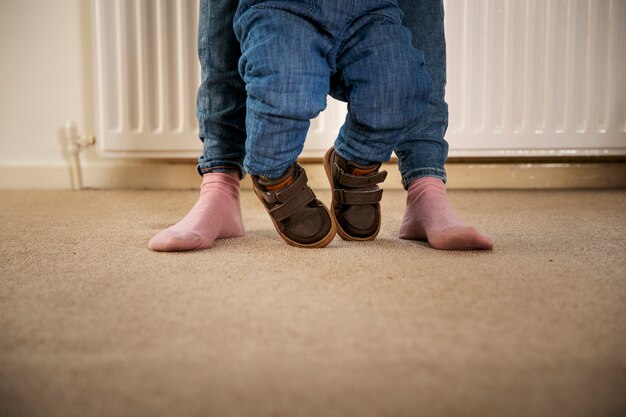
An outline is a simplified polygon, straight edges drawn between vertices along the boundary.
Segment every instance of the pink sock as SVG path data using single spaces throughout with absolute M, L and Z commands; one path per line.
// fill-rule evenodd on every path
M 199 199 L 185 217 L 174 225 L 160 232 L 149 241 L 148 246 L 152 251 L 179 251 L 203 249 L 211 247 L 215 239 L 241 237 L 244 233 L 239 197 L 240 183 L 238 173 L 220 173 L 214 172 L 203 175 Z
M 428 177 L 415 180 L 411 183 L 408 190 L 407 201 L 404 218 L 399 231 L 400 238 L 412 240 L 426 240 L 433 248 L 448 250 L 468 250 L 479 249 L 488 250 L 493 248 L 493 240 L 488 236 L 467 225 L 455 215 L 447 198 L 445 185 L 440 179 Z

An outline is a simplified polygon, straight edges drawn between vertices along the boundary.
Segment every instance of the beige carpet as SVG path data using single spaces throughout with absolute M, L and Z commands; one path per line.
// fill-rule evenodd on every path
M 242 198 L 247 237 L 217 243 L 213 249 L 195 253 L 153 254 L 145 246 L 152 233 L 182 216 L 195 200 L 196 191 L 153 191 L 0 192 L 0 416 L 240 416 L 525 416 L 626 416 L 626 191 L 583 192 L 451 192 L 451 199 L 464 218 L 494 236 L 498 245 L 492 253 L 456 253 L 435 251 L 423 244 L 396 239 L 405 198 L 402 191 L 387 192 L 384 201 L 384 223 L 380 238 L 371 243 L 347 243 L 338 239 L 324 250 L 303 250 L 290 247 L 279 240 L 260 204 L 248 190 Z

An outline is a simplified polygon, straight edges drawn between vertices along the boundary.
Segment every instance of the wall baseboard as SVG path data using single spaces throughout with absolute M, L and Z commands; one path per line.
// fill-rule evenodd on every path
M 508 162 L 488 163 L 454 162 L 446 166 L 448 174 L 448 189 L 552 189 L 575 188 L 626 188 L 626 161 L 611 162 L 535 163 Z M 85 188 L 99 189 L 197 189 L 201 180 L 195 170 L 195 162 L 147 161 L 126 161 L 106 161 L 84 165 L 82 175 Z M 71 189 L 71 174 L 69 166 L 62 163 L 50 164 L 0 164 L 0 189 Z M 327 180 L 321 163 L 308 161 L 303 163 L 309 178 L 309 184 L 314 188 L 328 188 Z M 401 189 L 401 178 L 395 163 L 388 163 L 383 167 L 390 173 L 384 185 L 388 189 Z M 252 188 L 248 177 L 242 182 L 242 188 Z

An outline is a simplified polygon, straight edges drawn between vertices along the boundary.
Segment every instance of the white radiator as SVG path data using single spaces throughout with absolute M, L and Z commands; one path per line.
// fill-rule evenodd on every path
M 97 121 L 97 138 L 101 152 L 105 156 L 150 157 L 197 157 L 201 149 L 195 113 L 195 101 L 200 78 L 197 51 L 198 0 L 92 0 L 92 13 L 95 65 L 95 86 Z
M 446 5 L 448 56 L 448 77 L 447 100 L 450 106 L 450 125 L 447 137 L 451 156 L 626 155 L 626 0 L 447 0 Z M 195 115 L 195 100 L 199 78 L 196 50 L 198 0 L 92 0 L 94 45 L 97 134 L 100 151 L 104 156 L 196 158 L 201 150 Z M 345 105 L 329 99 L 329 108 L 313 122 L 302 157 L 319 157 L 332 143 L 345 115 Z

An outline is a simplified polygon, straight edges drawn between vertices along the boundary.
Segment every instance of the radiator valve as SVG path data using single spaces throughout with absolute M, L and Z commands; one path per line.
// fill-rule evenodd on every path
M 79 154 L 81 149 L 96 144 L 96 139 L 94 135 L 79 135 L 77 128 L 76 123 L 72 121 L 68 121 L 65 126 L 65 134 L 67 142 L 67 148 L 66 148 L 70 161 L 72 184 L 72 188 L 75 190 L 79 190 L 83 188 L 82 181 L 82 177 Z

